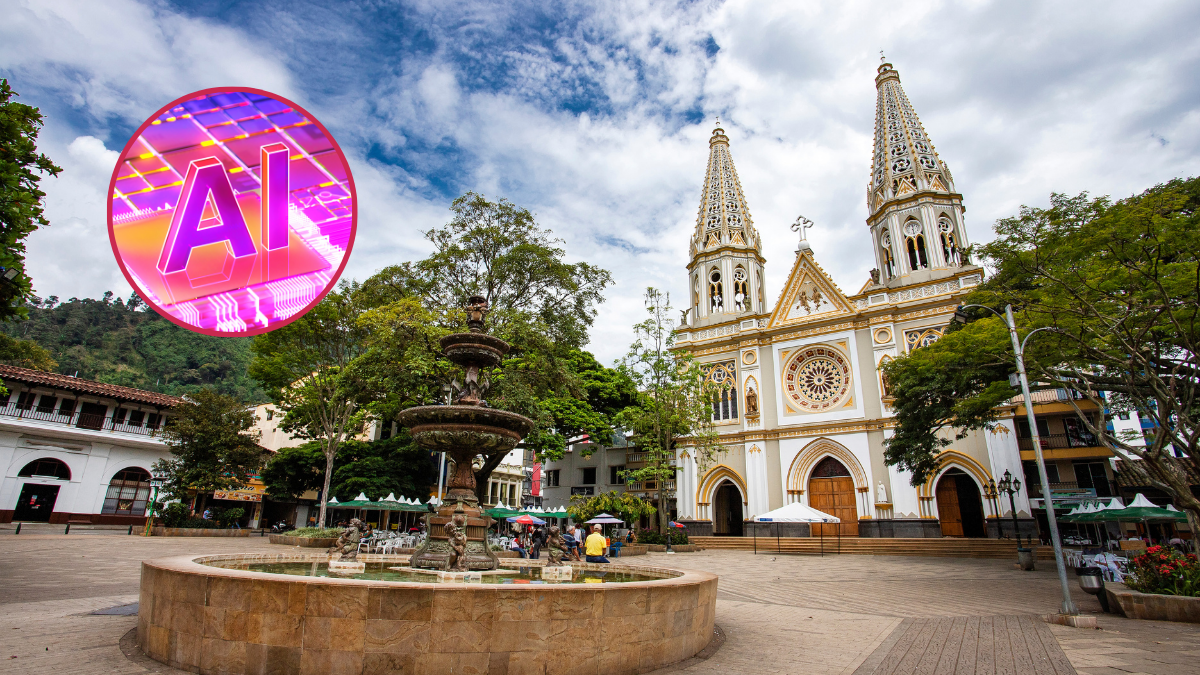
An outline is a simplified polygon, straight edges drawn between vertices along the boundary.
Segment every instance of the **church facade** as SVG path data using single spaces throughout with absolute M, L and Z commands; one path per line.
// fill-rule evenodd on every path
M 772 307 L 763 283 L 766 258 L 730 153 L 730 140 L 719 126 L 709 140 L 710 154 L 688 268 L 689 307 L 676 331 L 676 348 L 694 355 L 706 379 L 725 388 L 712 409 L 722 448 L 715 461 L 701 467 L 685 442 L 678 450 L 677 510 L 694 534 L 740 535 L 745 520 L 796 501 L 840 517 L 843 535 L 889 537 L 985 536 L 1010 509 L 984 496 L 989 479 L 999 480 L 1006 470 L 1020 477 L 1021 459 L 1011 418 L 1003 421 L 998 430 L 974 433 L 953 443 L 940 454 L 937 469 L 927 482 L 913 487 L 910 474 L 884 464 L 884 444 L 894 425 L 879 364 L 939 339 L 962 296 L 983 280 L 983 270 L 962 255 L 967 242 L 963 200 L 901 87 L 898 72 L 885 62 L 875 78 L 878 92 L 872 172 L 867 192 L 868 215 L 862 237 L 846 244 L 875 259 L 869 282 L 848 294 L 819 266 L 819 254 L 805 240 L 803 218 L 792 228 L 801 234 L 787 281 Z M 1029 518 L 1029 502 L 1022 493 L 1015 504 L 1021 519 Z

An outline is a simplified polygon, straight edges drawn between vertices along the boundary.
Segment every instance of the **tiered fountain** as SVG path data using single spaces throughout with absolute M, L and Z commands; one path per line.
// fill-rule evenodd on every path
M 484 396 L 489 386 L 487 376 L 480 377 L 481 369 L 497 367 L 511 345 L 484 332 L 488 303 L 484 297 L 474 296 L 469 299 L 466 307 L 470 332 L 445 336 L 439 341 L 446 357 L 465 370 L 464 382 L 451 393 L 457 400 L 453 405 L 413 407 L 402 411 L 396 419 L 400 424 L 409 428 L 416 443 L 431 451 L 447 453 L 454 461 L 455 469 L 449 480 L 447 495 L 436 514 L 427 517 L 427 540 L 412 558 L 411 567 L 460 571 L 495 570 L 499 564 L 486 539 L 487 528 L 493 522 L 478 505 L 473 460 L 477 455 L 492 456 L 507 454 L 533 427 L 533 421 L 518 414 L 489 408 Z M 455 539 L 465 529 L 465 541 Z
M 190 555 L 143 562 L 138 613 L 137 643 L 147 655 L 172 666 L 205 675 L 256 675 L 266 672 L 378 673 L 443 672 L 629 675 L 650 671 L 688 658 L 706 646 L 713 634 L 717 580 L 714 574 L 621 564 L 573 563 L 571 576 L 545 575 L 538 560 L 507 561 L 503 570 L 485 540 L 489 517 L 482 513 L 474 491 L 473 458 L 508 453 L 532 428 L 531 419 L 487 407 L 487 381 L 480 369 L 497 367 L 510 345 L 483 332 L 487 303 L 476 296 L 468 306 L 470 332 L 448 336 L 440 342 L 445 355 L 465 369 L 464 383 L 455 387 L 453 405 L 412 407 L 398 416 L 422 447 L 449 453 L 457 465 L 446 498 L 436 514 L 428 515 L 428 542 L 413 555 L 362 554 L 363 574 L 339 574 L 330 568 L 328 555 L 307 553 Z

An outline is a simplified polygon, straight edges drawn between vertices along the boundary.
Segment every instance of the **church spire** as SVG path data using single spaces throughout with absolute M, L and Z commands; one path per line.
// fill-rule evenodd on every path
M 761 241 L 754 228 L 740 182 L 729 151 L 729 139 L 718 123 L 709 140 L 710 154 L 692 246 L 692 256 L 704 251 L 725 247 L 748 249 L 761 252 Z
M 872 180 L 868 197 L 869 214 L 874 215 L 891 202 L 921 191 L 948 193 L 954 192 L 953 180 L 945 164 L 940 160 L 919 119 L 900 84 L 899 74 L 889 62 L 879 65 L 877 79 L 877 107 Z
M 689 280 L 692 326 L 734 321 L 748 315 L 765 314 L 764 299 L 762 288 L 764 258 L 761 253 L 761 239 L 754 226 L 729 150 L 729 139 L 718 123 L 709 140 L 710 152 L 694 234 L 690 244 Z
M 872 174 L 867 193 L 868 217 L 878 265 L 871 275 L 876 283 L 893 287 L 942 277 L 969 263 L 962 252 L 967 243 L 963 214 L 962 196 L 956 192 L 951 174 L 936 152 L 900 83 L 899 74 L 889 62 L 879 65 L 876 79 L 877 107 Z

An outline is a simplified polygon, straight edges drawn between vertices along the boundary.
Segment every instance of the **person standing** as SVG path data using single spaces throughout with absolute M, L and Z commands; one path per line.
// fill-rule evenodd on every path
M 530 553 L 530 559 L 540 559 L 540 551 L 546 542 L 546 536 L 545 531 L 542 527 L 537 527 L 532 534 L 532 541 Z
M 611 562 L 603 555 L 607 544 L 605 538 L 601 533 L 601 525 L 595 525 L 593 529 L 593 533 L 588 536 L 586 540 L 586 562 L 593 563 L 607 563 Z
M 577 524 L 575 524 L 573 534 L 576 542 L 577 550 L 577 556 L 583 554 L 583 551 L 585 539 L 585 531 Z

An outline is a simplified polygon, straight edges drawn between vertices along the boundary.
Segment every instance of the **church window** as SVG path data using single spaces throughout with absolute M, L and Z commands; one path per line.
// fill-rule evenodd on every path
M 944 215 L 939 219 L 939 228 L 944 257 L 948 265 L 955 266 L 962 266 L 961 255 L 955 236 L 953 225 L 949 218 Z
M 722 311 L 723 307 L 723 287 L 720 272 L 715 269 L 711 271 L 709 279 L 709 292 L 710 312 L 714 313 Z
M 928 256 L 925 241 L 920 222 L 914 218 L 908 220 L 904 225 L 904 232 L 906 236 L 906 247 L 910 269 L 914 270 L 928 268 Z
M 738 393 L 735 387 L 736 377 L 736 372 L 733 360 L 726 362 L 701 365 L 701 372 L 705 379 L 705 385 L 710 387 L 714 422 L 733 420 L 737 419 L 739 415 L 738 406 Z
M 790 357 L 783 369 L 783 386 L 792 406 L 807 412 L 822 412 L 840 405 L 850 394 L 853 382 L 849 359 L 839 351 L 829 347 L 815 346 L 800 350 Z
M 893 279 L 896 275 L 895 262 L 891 242 L 890 234 L 885 230 L 880 239 L 882 265 L 886 279 Z
M 734 306 L 737 311 L 746 311 L 749 297 L 748 277 L 743 267 L 739 266 L 735 268 L 733 275 L 734 282 L 733 291 Z

